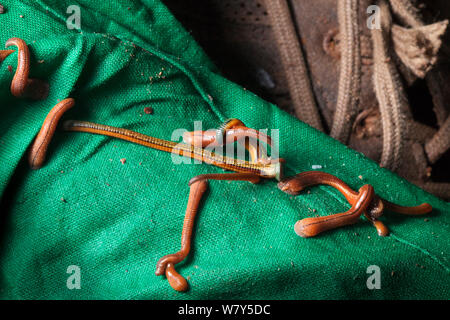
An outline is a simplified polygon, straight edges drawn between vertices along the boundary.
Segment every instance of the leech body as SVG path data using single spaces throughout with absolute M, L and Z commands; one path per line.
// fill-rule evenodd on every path
M 369 205 L 372 199 L 374 192 L 372 186 L 366 185 L 360 189 L 360 193 L 354 203 L 351 209 L 344 213 L 334 214 L 334 215 L 315 218 L 306 218 L 297 222 L 294 227 L 295 232 L 300 236 L 305 237 L 313 237 L 325 231 L 352 224 L 358 222 L 361 214 Z
M 0 50 L 0 62 L 1 62 L 7 58 L 8 56 L 14 52 L 14 50 Z
M 295 179 L 287 179 L 286 181 L 282 181 L 277 185 L 281 190 L 289 194 L 294 195 L 298 195 L 305 189 L 312 186 L 324 184 L 335 188 L 341 192 L 344 195 L 348 202 L 354 202 L 358 197 L 358 193 L 354 191 L 346 184 L 338 178 L 330 174 L 324 172 L 316 171 L 310 171 L 297 174 Z
M 176 291 L 186 291 L 188 287 L 187 282 L 182 276 L 178 274 L 174 268 L 174 265 L 184 260 L 189 253 L 191 246 L 191 240 L 195 217 L 198 211 L 198 207 L 202 198 L 208 187 L 208 180 L 248 181 L 253 183 L 257 183 L 261 180 L 259 176 L 245 173 L 230 173 L 226 174 L 207 174 L 198 176 L 194 178 L 189 182 L 190 190 L 189 198 L 182 232 L 181 249 L 177 253 L 167 255 L 159 259 L 155 273 L 157 276 L 165 274 L 171 285 Z
M 432 211 L 432 208 L 430 204 L 426 203 L 413 207 L 406 207 L 395 204 L 392 203 L 386 200 L 383 200 L 386 210 L 392 211 L 398 213 L 406 215 L 422 215 L 428 213 Z
M 176 154 L 198 160 L 231 171 L 243 173 L 248 173 L 269 178 L 274 178 L 279 177 L 280 171 L 280 166 L 279 162 L 275 161 L 271 163 L 254 163 L 242 160 L 231 158 L 213 153 L 201 148 L 191 145 L 164 140 L 141 134 L 130 130 L 82 121 L 66 121 L 63 128 L 68 131 L 77 131 L 109 136 L 135 143 L 155 149 Z
M 205 180 L 200 180 L 190 185 L 190 190 L 189 199 L 187 207 L 182 231 L 181 248 L 177 253 L 164 256 L 158 262 L 155 273 L 157 276 L 165 274 L 171 285 L 176 291 L 186 291 L 188 287 L 187 282 L 183 277 L 176 272 L 174 265 L 184 260 L 190 251 L 191 245 L 191 238 L 195 219 L 202 196 L 208 188 L 208 182 Z
M 42 126 L 31 147 L 28 158 L 30 167 L 34 170 L 41 168 L 45 160 L 48 147 L 56 130 L 56 128 L 60 119 L 65 112 L 73 107 L 75 103 L 74 99 L 69 98 L 60 102 L 53 107 L 46 117 Z
M 49 91 L 49 84 L 39 79 L 29 79 L 30 65 L 30 51 L 25 41 L 19 38 L 11 38 L 6 43 L 6 47 L 15 46 L 18 48 L 18 62 L 16 72 L 13 78 L 10 89 L 12 94 L 13 95 L 18 98 L 30 98 L 36 100 L 43 100 L 47 98 Z
M 6 47 L 15 46 L 18 48 L 18 60 L 17 69 L 11 84 L 11 93 L 15 96 L 20 98 L 25 96 L 27 85 L 28 87 L 28 81 L 30 66 L 30 54 L 29 49 L 27 45 L 24 40 L 17 38 L 10 38 L 6 43 Z
M 227 174 L 207 174 L 199 175 L 191 179 L 188 184 L 190 186 L 200 180 L 216 180 L 237 181 L 248 181 L 254 184 L 256 184 L 260 182 L 261 181 L 261 177 L 257 175 L 246 173 L 229 173 Z

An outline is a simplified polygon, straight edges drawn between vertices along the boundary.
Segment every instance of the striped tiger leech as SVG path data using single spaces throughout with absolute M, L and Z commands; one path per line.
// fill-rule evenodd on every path
M 253 162 L 232 158 L 225 156 L 216 154 L 194 144 L 179 143 L 160 139 L 135 132 L 131 130 L 82 121 L 75 121 L 71 120 L 64 123 L 64 129 L 67 131 L 74 131 L 91 133 L 113 137 L 131 142 L 162 151 L 173 153 L 200 161 L 228 170 L 240 173 L 252 174 L 269 178 L 276 178 L 280 179 L 280 171 L 281 167 L 278 159 L 274 161 L 267 161 Z M 226 142 L 230 142 L 230 140 L 240 140 L 249 137 L 260 135 L 264 141 L 271 141 L 268 137 L 249 128 L 240 127 L 236 130 L 231 129 L 226 131 Z M 209 135 L 205 134 L 205 139 L 210 139 Z M 186 137 L 185 140 L 191 139 Z M 215 138 L 210 140 L 215 141 Z

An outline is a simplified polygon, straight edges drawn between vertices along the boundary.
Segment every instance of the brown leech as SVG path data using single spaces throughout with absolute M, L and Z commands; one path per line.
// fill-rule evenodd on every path
M 6 47 L 13 46 L 17 46 L 18 50 L 18 63 L 16 72 L 11 85 L 11 92 L 15 97 L 22 98 L 29 98 L 35 100 L 43 100 L 47 98 L 49 91 L 49 85 L 45 81 L 38 79 L 29 79 L 30 65 L 30 54 L 29 49 L 24 40 L 17 38 L 11 38 L 6 43 Z
M 178 291 L 186 291 L 188 288 L 188 284 L 185 278 L 183 277 L 175 270 L 174 265 L 184 260 L 190 251 L 191 245 L 191 239 L 195 218 L 202 196 L 208 188 L 208 182 L 205 180 L 200 180 L 190 185 L 190 190 L 189 199 L 187 207 L 182 231 L 181 248 L 177 253 L 164 256 L 158 262 L 155 273 L 157 276 L 165 274 L 172 288 Z
M 7 58 L 5 57 L 7 57 L 15 51 L 13 50 L 0 50 L 0 62 L 1 62 Z
M 252 174 L 232 173 L 228 174 L 208 174 L 195 177 L 189 182 L 190 190 L 189 198 L 182 231 L 181 248 L 177 253 L 167 255 L 159 259 L 155 273 L 157 276 L 165 274 L 172 288 L 178 291 L 186 291 L 188 287 L 187 281 L 175 270 L 174 265 L 180 263 L 186 258 L 190 251 L 191 245 L 192 232 L 194 227 L 195 217 L 198 211 L 199 204 L 208 187 L 208 180 L 221 180 L 244 181 L 248 181 L 253 183 L 257 183 L 260 181 L 260 177 Z
M 359 191 L 360 191 L 356 200 L 352 205 L 351 209 L 346 212 L 323 217 L 311 218 L 307 218 L 300 220 L 295 224 L 294 229 L 298 235 L 306 238 L 315 236 L 325 231 L 356 223 L 364 210 L 370 205 L 374 192 L 372 186 L 368 185 L 364 185 Z
M 59 121 L 63 114 L 74 106 L 75 102 L 73 98 L 67 98 L 55 105 L 48 114 L 44 121 L 42 126 L 31 147 L 28 158 L 30 167 L 35 170 L 41 168 L 45 160 L 48 147 L 51 141 L 54 134 Z
M 216 131 L 197 131 L 188 133 L 183 136 L 185 144 L 181 144 L 144 135 L 130 130 L 81 121 L 66 121 L 64 125 L 65 130 L 92 133 L 114 137 L 163 151 L 172 152 L 187 157 L 200 160 L 218 167 L 235 172 L 227 174 L 207 174 L 196 176 L 189 182 L 190 190 L 187 208 L 182 231 L 181 247 L 178 252 L 164 256 L 158 261 L 155 274 L 159 276 L 165 274 L 172 288 L 178 291 L 186 291 L 189 283 L 175 269 L 175 265 L 181 262 L 186 258 L 190 251 L 195 218 L 203 195 L 208 187 L 208 180 L 235 180 L 257 183 L 263 178 L 275 178 L 280 181 L 283 175 L 282 168 L 283 159 L 271 160 L 264 149 L 259 148 L 260 141 L 271 146 L 271 139 L 252 129 L 247 128 L 240 120 L 233 119 L 226 122 Z M 386 236 L 389 232 L 382 222 L 378 220 L 384 209 L 410 215 L 424 214 L 432 210 L 429 204 L 409 208 L 395 205 L 376 196 L 372 186 L 366 185 L 360 188 L 359 192 L 355 192 L 341 180 L 327 173 L 315 171 L 302 173 L 279 183 L 279 188 L 290 194 L 297 195 L 305 188 L 320 184 L 326 184 L 338 189 L 352 206 L 347 212 L 318 218 L 309 218 L 299 221 L 295 227 L 295 232 L 304 237 L 311 237 L 328 230 L 355 223 L 359 220 L 360 215 L 364 213 L 377 229 L 379 235 Z M 245 161 L 206 152 L 204 148 L 211 145 L 216 146 L 237 142 L 247 147 L 252 161 Z
M 325 231 L 356 223 L 361 215 L 364 214 L 368 220 L 372 222 L 380 236 L 387 236 L 389 232 L 388 228 L 380 221 L 378 220 L 385 210 L 391 211 L 407 215 L 421 215 L 431 212 L 432 208 L 429 204 L 425 203 L 421 205 L 413 207 L 406 207 L 393 204 L 379 197 L 375 194 L 372 186 L 366 185 L 360 188 L 359 192 L 356 192 L 341 180 L 334 176 L 325 172 L 313 171 L 308 171 L 282 181 L 277 185 L 281 190 L 292 195 L 297 195 L 306 188 L 317 185 L 329 185 L 340 191 L 352 206 L 347 212 L 343 213 L 335 214 L 324 217 L 308 218 L 298 221 L 295 226 L 295 230 L 298 235 L 304 237 L 313 237 Z
M 188 144 L 196 146 L 209 147 L 221 146 L 232 143 L 236 141 L 248 150 L 252 162 L 256 163 L 269 162 L 266 149 L 263 144 L 268 145 L 272 147 L 272 141 L 270 137 L 258 131 L 246 127 L 242 121 L 238 119 L 228 119 L 218 130 L 200 131 L 188 132 L 183 135 L 183 141 Z

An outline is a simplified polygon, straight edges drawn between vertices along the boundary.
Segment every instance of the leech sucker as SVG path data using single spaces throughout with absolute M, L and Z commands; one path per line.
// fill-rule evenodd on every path
M 42 167 L 46 157 L 46 152 L 54 134 L 59 121 L 63 114 L 74 106 L 75 100 L 71 98 L 67 98 L 55 105 L 48 114 L 44 121 L 42 126 L 31 147 L 28 158 L 30 167 L 34 170 L 38 169 Z
M 176 271 L 173 264 L 168 262 L 167 267 L 165 273 L 167 279 L 168 279 L 169 283 L 174 290 L 181 292 L 187 291 L 189 287 L 187 280 Z
M 16 71 L 11 84 L 11 92 L 15 97 L 22 98 L 30 98 L 34 100 L 43 100 L 48 97 L 49 87 L 48 83 L 39 79 L 29 79 L 30 65 L 30 51 L 25 41 L 19 38 L 11 38 L 6 43 L 6 47 L 15 46 L 18 48 L 18 62 Z

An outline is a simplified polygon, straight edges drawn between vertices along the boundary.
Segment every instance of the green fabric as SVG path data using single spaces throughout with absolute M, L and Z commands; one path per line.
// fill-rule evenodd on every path
M 346 299 L 449 298 L 450 278 L 449 245 L 450 206 L 385 170 L 363 156 L 302 123 L 251 93 L 223 78 L 201 49 L 161 2 L 155 0 L 77 1 L 81 8 L 81 31 L 66 29 L 66 8 L 75 1 L 47 0 L 1 0 L 8 12 L 0 16 L 0 44 L 12 37 L 21 37 L 29 43 L 32 54 L 32 76 L 48 80 L 52 89 L 47 100 L 36 102 L 16 99 L 8 92 L 12 77 L 6 66 L 16 67 L 17 53 L 12 54 L 1 64 L 0 81 L 0 191 L 1 197 L 0 296 L 4 299 L 265 299 Z M 399 204 L 410 205 L 428 202 L 436 209 L 427 217 L 408 217 L 387 213 L 382 219 L 393 233 L 388 237 L 379 237 L 371 224 L 363 219 L 358 224 L 327 233 L 313 239 L 303 239 L 294 234 L 293 225 L 302 218 L 345 211 L 350 207 L 336 190 L 322 185 L 293 198 L 278 190 L 275 181 L 266 181 L 258 185 L 241 182 L 211 182 L 196 223 L 193 253 L 176 269 L 185 277 L 189 276 L 190 290 L 186 293 L 174 292 L 165 278 L 153 275 L 160 256 L 177 251 L 189 189 L 187 182 L 196 175 L 223 171 L 205 164 L 173 165 L 169 154 L 103 136 L 58 131 L 50 146 L 45 167 L 36 171 L 29 170 L 26 152 L 49 110 L 61 99 L 75 97 L 76 105 L 64 118 L 90 121 L 127 128 L 168 140 L 176 128 L 192 130 L 194 121 L 203 121 L 203 128 L 215 128 L 226 118 L 241 118 L 250 128 L 280 129 L 280 156 L 285 158 L 288 175 L 310 170 L 313 165 L 322 165 L 322 170 L 338 176 L 355 189 L 369 182 L 382 197 Z M 81 290 L 70 290 L 66 287 L 67 269 L 71 264 L 81 267 Z M 366 284 L 370 264 L 381 267 L 381 290 L 369 290 Z M 146 115 L 143 110 L 148 105 L 154 109 L 154 115 Z

